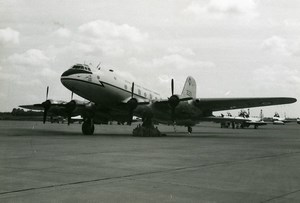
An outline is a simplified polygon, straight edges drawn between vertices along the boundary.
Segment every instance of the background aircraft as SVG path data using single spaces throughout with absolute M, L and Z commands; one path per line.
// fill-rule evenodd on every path
M 100 69 L 96 72 L 92 72 L 88 65 L 82 64 L 76 64 L 62 74 L 61 79 L 62 84 L 72 92 L 73 92 L 89 101 L 84 102 L 71 99 L 69 102 L 48 100 L 48 88 L 46 94 L 46 100 L 40 104 L 28 105 L 19 106 L 24 108 L 44 110 L 44 122 L 49 111 L 56 111 L 56 113 L 64 115 L 70 120 L 71 116 L 81 115 L 84 121 L 82 125 L 82 130 L 83 134 L 94 134 L 94 123 L 106 123 L 110 121 L 126 122 L 131 125 L 133 115 L 143 119 L 143 127 L 151 128 L 153 122 L 172 124 L 187 126 L 190 133 L 193 126 L 201 121 L 220 119 L 226 120 L 226 118 L 217 118 L 212 115 L 212 111 L 219 111 L 232 109 L 236 109 L 292 103 L 296 102 L 296 98 L 282 97 L 254 98 L 196 98 L 196 82 L 193 77 L 189 76 L 186 80 L 181 95 L 174 94 L 174 80 L 171 81 L 171 93 L 169 97 L 163 98 L 159 93 L 129 81 L 115 74 L 113 70 L 105 71 Z
M 251 118 L 249 108 L 247 113 L 244 109 L 240 111 L 238 116 L 234 117 L 229 113 L 225 116 L 226 115 L 222 115 L 221 118 L 225 118 L 226 120 L 227 121 L 222 120 L 224 121 L 221 120 L 221 128 L 228 128 L 231 124 L 232 128 L 247 128 L 251 126 L 252 126 L 256 129 L 259 127 L 257 126 L 267 125 L 267 123 L 263 121 L 263 114 L 261 109 L 260 116 L 258 117 L 252 117 Z
M 272 121 L 274 125 L 284 125 L 286 123 L 290 122 L 290 121 L 286 119 L 286 115 L 284 118 L 280 117 L 279 113 L 277 112 L 275 112 L 274 117 L 273 115 Z

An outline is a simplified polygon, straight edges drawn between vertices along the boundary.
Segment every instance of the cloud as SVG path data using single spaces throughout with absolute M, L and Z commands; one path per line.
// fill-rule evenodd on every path
M 131 74 L 131 73 L 124 71 L 118 70 L 114 70 L 114 71 L 116 74 L 117 75 L 123 78 L 125 78 L 129 81 L 136 81 L 136 77 Z
M 82 25 L 78 28 L 79 32 L 91 37 L 101 39 L 112 39 L 116 40 L 121 39 L 137 42 L 145 40 L 148 36 L 147 34 L 141 32 L 136 28 L 127 24 L 118 25 L 114 23 L 107 21 L 100 20 L 96 20 Z
M 39 73 L 38 71 L 38 75 L 44 76 L 47 77 L 58 77 L 57 71 L 56 73 L 54 70 L 53 70 L 49 68 L 43 68 Z
M 299 28 L 300 24 L 300 21 L 295 19 L 286 19 L 283 21 L 283 25 L 287 26 L 288 27 L 292 27 Z
M 4 98 L 3 99 L 7 97 L 7 95 L 1 92 L 0 93 L 0 98 Z
M 35 77 L 38 76 L 42 76 L 51 78 L 58 77 L 58 73 L 54 70 L 51 65 L 53 64 L 53 59 L 47 56 L 46 55 L 43 50 L 35 49 L 30 49 L 25 52 L 20 54 L 16 53 L 8 57 L 6 61 L 8 67 L 12 67 L 14 69 L 9 69 L 6 71 L 14 72 L 18 71 L 17 72 L 18 75 L 26 73 L 30 73 L 31 74 L 26 74 L 23 76 L 30 76 L 30 75 Z M 56 68 L 56 66 L 52 66 L 55 68 Z M 29 83 L 32 84 L 34 83 Z
M 19 32 L 10 28 L 9 26 L 8 28 L 2 29 L 0 29 L 0 44 L 4 45 L 11 44 L 19 44 Z
M 166 71 L 164 72 L 169 73 L 171 69 L 174 74 L 180 71 L 185 70 L 185 72 L 190 72 L 191 70 L 198 69 L 209 69 L 215 67 L 215 63 L 208 61 L 203 61 L 195 59 L 179 54 L 168 54 L 161 57 L 155 58 L 149 61 L 143 61 L 133 57 L 129 59 L 128 63 L 129 63 L 130 66 L 137 67 L 140 69 L 149 69 L 156 70 L 160 72 Z
M 273 36 L 269 38 L 264 40 L 262 44 L 262 49 L 268 51 L 275 53 L 279 53 L 285 55 L 290 55 L 290 53 L 287 47 L 287 43 L 285 39 L 278 36 Z
M 253 72 L 253 76 L 254 84 L 256 84 L 260 89 L 262 88 L 268 90 L 272 89 L 276 90 L 280 89 L 281 90 L 285 90 L 285 92 L 290 91 L 295 92 L 297 88 L 298 90 L 300 87 L 300 71 L 296 69 L 280 65 L 275 65 L 271 66 L 265 66 L 256 70 Z
M 191 59 L 183 56 L 179 54 L 170 54 L 172 55 L 167 55 L 160 58 L 154 58 L 152 62 L 153 66 L 158 67 L 165 67 L 170 70 L 171 69 L 175 69 L 180 70 L 192 68 L 209 68 L 214 67 L 214 64 L 211 62 L 196 60 Z
M 7 61 L 15 66 L 20 67 L 46 67 L 49 65 L 50 59 L 44 53 L 44 52 L 38 49 L 30 49 L 25 52 L 21 54 L 16 53 L 8 57 Z
M 65 28 L 61 28 L 57 29 L 54 33 L 54 35 L 56 35 L 63 38 L 69 38 L 71 35 L 71 31 L 69 29 Z
M 198 1 L 194 1 L 189 4 L 183 11 L 183 13 L 197 17 L 198 19 L 205 18 L 222 19 L 222 18 L 231 16 L 238 17 L 242 17 L 248 20 L 251 20 L 257 16 L 258 16 L 258 14 L 256 10 L 256 2 L 253 0 L 221 0 L 223 1 L 217 0 L 211 0 L 207 3 L 203 3 Z
M 279 53 L 282 56 L 290 56 L 299 57 L 300 55 L 300 41 L 289 41 L 285 38 L 277 36 L 272 36 L 272 37 L 265 39 L 262 43 L 261 48 L 265 51 L 267 51 L 271 53 L 276 54 L 277 57 Z
M 188 75 L 192 75 L 196 78 L 203 76 L 203 72 L 208 72 L 203 70 L 209 70 L 210 71 L 215 68 L 215 63 L 208 61 L 202 61 L 198 59 L 195 59 L 190 56 L 185 56 L 178 54 L 166 54 L 166 55 L 149 60 L 145 60 L 139 59 L 133 57 L 128 60 L 128 65 L 131 69 L 135 71 L 136 75 L 135 75 L 138 80 L 143 83 L 148 87 L 151 87 L 151 89 L 158 90 L 163 94 L 168 95 L 170 94 L 169 90 L 170 82 L 173 77 L 176 82 L 176 90 L 180 90 L 182 89 L 180 85 L 183 85 L 185 80 Z M 147 81 L 142 79 L 147 78 Z M 162 87 L 166 87 L 163 90 Z
M 168 53 L 175 54 L 180 54 L 185 55 L 194 56 L 195 54 L 193 50 L 189 48 L 177 47 L 169 47 L 167 50 Z
M 126 57 L 126 55 L 130 55 L 134 53 L 140 52 L 141 47 L 148 38 L 148 34 L 141 32 L 138 28 L 125 24 L 117 24 L 107 21 L 100 20 L 96 20 L 83 24 L 79 26 L 76 32 L 72 33 L 72 39 L 62 47 L 53 49 L 59 52 L 63 55 L 72 55 L 82 58 L 86 59 L 92 57 L 103 58 L 107 57 L 111 59 L 116 58 Z M 60 28 L 55 33 L 63 36 L 67 36 L 67 34 L 70 34 L 68 30 Z
M 34 79 L 28 80 L 16 80 L 15 83 L 20 86 L 28 86 L 33 87 L 42 86 L 43 84 L 39 79 L 35 78 Z
M 166 75 L 159 75 L 158 78 L 161 83 L 170 83 L 170 82 L 172 78 L 170 76 Z
M 19 80 L 21 78 L 20 75 L 15 74 L 11 73 L 7 73 L 1 72 L 0 77 L 1 80 L 9 80 L 7 81 L 14 80 Z

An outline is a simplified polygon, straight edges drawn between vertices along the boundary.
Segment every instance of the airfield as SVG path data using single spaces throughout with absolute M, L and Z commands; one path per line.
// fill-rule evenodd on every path
M 209 123 L 203 123 L 193 128 L 193 132 L 190 136 L 184 127 L 176 127 L 176 133 L 172 126 L 157 126 L 167 137 L 131 137 L 132 130 L 136 124 L 132 126 L 104 125 L 97 125 L 93 136 L 82 136 L 81 131 L 81 125 L 77 124 L 70 125 L 35 122 L 7 121 L 0 121 L 0 202 L 173 202 L 300 202 L 300 124 L 290 123 L 283 126 L 266 125 L 256 130 L 252 128 L 246 129 L 221 129 L 219 124 Z

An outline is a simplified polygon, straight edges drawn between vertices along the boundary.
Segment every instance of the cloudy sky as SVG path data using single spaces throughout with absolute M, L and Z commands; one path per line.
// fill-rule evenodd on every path
M 70 100 L 70 92 L 60 84 L 60 74 L 75 63 L 91 63 L 95 68 L 100 61 L 104 70 L 113 68 L 116 72 L 163 94 L 170 95 L 170 79 L 175 79 L 175 92 L 180 93 L 187 75 L 191 75 L 197 80 L 197 97 L 237 97 L 288 96 L 300 99 L 300 2 L 296 0 L 262 0 L 151 0 L 87 0 L 83 1 L 59 0 L 44 1 L 36 0 L 0 0 L 0 111 L 9 111 L 21 104 L 30 104 L 42 102 L 45 98 L 46 86 L 50 86 L 49 98 Z M 295 104 L 264 108 L 265 116 L 273 116 L 274 110 L 291 117 L 300 117 L 300 102 Z M 252 110 L 257 115 L 260 108 Z

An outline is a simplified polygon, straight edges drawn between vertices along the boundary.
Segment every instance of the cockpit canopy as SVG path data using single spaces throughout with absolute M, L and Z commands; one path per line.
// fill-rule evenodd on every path
M 84 64 L 78 64 L 74 65 L 70 68 L 75 69 L 77 69 L 89 71 L 91 72 L 91 70 L 88 65 Z
M 76 74 L 92 74 L 92 72 L 88 65 L 84 64 L 78 64 L 74 65 L 62 74 L 62 76 L 68 76 Z

